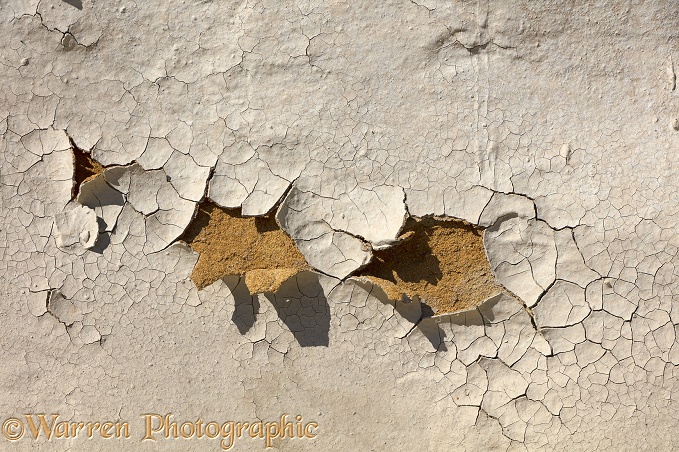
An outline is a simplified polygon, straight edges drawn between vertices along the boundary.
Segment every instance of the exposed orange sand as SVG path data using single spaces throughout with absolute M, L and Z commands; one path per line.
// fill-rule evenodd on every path
M 275 292 L 283 282 L 296 273 L 310 268 L 290 237 L 277 225 L 273 213 L 262 217 L 244 217 L 240 215 L 240 209 L 225 209 L 208 200 L 201 203 L 198 207 L 197 214 L 180 239 L 185 241 L 200 256 L 191 276 L 196 286 L 200 289 L 209 285 L 222 277 L 230 275 L 244 275 L 246 285 L 251 293 Z
M 471 308 L 503 289 L 496 282 L 487 259 L 483 245 L 482 229 L 461 220 L 444 218 L 411 218 L 406 222 L 400 243 L 388 249 L 374 252 L 373 261 L 356 276 L 363 277 L 380 286 L 391 300 L 398 300 L 405 294 L 412 298 L 416 296 L 429 305 L 436 314 L 447 313 Z

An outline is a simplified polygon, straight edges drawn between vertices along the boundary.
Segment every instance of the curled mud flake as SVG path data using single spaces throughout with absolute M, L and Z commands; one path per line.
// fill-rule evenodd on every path
M 295 246 L 293 241 L 276 223 L 273 213 L 262 217 L 243 217 L 239 209 L 223 209 L 207 199 L 199 205 L 196 216 L 180 239 L 186 242 L 200 256 L 191 276 L 199 290 L 224 277 L 230 275 L 244 275 L 246 284 L 251 294 L 266 292 L 275 292 L 285 280 L 301 271 L 310 269 L 304 258 Z
M 78 196 L 82 184 L 96 177 L 96 176 L 104 172 L 104 167 L 98 162 L 92 158 L 91 154 L 78 147 L 71 140 L 71 147 L 74 158 L 74 173 L 73 177 L 74 183 L 72 191 L 72 199 L 75 200 Z
M 356 276 L 360 278 L 365 278 L 382 287 L 389 299 L 400 300 L 404 294 L 410 297 L 418 297 L 432 308 L 435 314 L 442 314 L 467 309 L 475 306 L 503 290 L 496 282 L 484 251 L 482 230 L 464 221 L 455 219 L 426 217 L 422 218 L 410 217 L 405 224 L 400 243 L 388 249 L 375 251 L 372 262 Z
M 78 205 L 72 209 L 55 214 L 55 230 L 54 230 L 57 246 L 61 249 L 67 249 L 75 245 L 80 245 L 88 249 L 93 248 L 97 239 L 99 228 L 95 211 L 89 207 Z

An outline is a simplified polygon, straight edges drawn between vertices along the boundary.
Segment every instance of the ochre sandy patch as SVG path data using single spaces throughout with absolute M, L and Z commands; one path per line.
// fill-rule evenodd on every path
M 246 284 L 251 294 L 269 292 L 275 292 L 284 281 L 294 274 L 310 268 L 290 237 L 277 225 L 273 213 L 262 217 L 244 217 L 240 215 L 240 209 L 225 209 L 208 200 L 201 203 L 194 219 L 180 238 L 200 255 L 191 277 L 199 290 L 221 278 L 230 275 L 244 275 Z
M 447 313 L 471 308 L 503 289 L 495 281 L 484 251 L 482 230 L 461 220 L 442 218 L 411 218 L 406 221 L 400 243 L 388 249 L 374 252 L 373 261 L 356 276 L 368 279 L 382 288 L 390 299 L 398 300 L 405 294 L 412 298 L 417 296 L 438 314 Z
M 98 162 L 91 157 L 91 155 L 78 147 L 71 141 L 71 147 L 74 158 L 74 184 L 72 196 L 73 200 L 77 198 L 81 185 L 85 182 L 92 179 L 104 171 L 104 167 Z

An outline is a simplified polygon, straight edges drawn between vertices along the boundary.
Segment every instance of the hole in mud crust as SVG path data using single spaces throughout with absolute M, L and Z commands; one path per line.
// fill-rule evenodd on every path
M 473 308 L 489 297 L 502 291 L 502 287 L 496 282 L 485 253 L 483 242 L 483 229 L 459 219 L 440 217 L 410 217 L 406 222 L 399 243 L 388 249 L 375 251 L 372 262 L 355 276 L 367 279 L 381 287 L 390 299 L 399 300 L 405 294 L 411 298 L 418 297 L 436 314 L 448 313 Z
M 257 217 L 243 217 L 240 209 L 224 209 L 208 199 L 200 203 L 195 217 L 180 239 L 187 243 L 192 249 L 201 255 L 192 273 L 191 278 L 199 289 L 206 287 L 222 277 L 232 275 L 244 275 L 246 285 L 251 294 L 260 293 L 275 292 L 285 280 L 302 271 L 310 268 L 290 237 L 276 223 L 273 212 L 265 216 Z

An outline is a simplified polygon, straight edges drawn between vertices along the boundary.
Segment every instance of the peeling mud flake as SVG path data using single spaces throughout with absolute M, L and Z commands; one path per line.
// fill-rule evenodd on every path
M 243 217 L 239 209 L 224 209 L 210 201 L 204 201 L 199 205 L 197 214 L 180 239 L 186 242 L 200 256 L 191 276 L 199 290 L 223 277 L 231 275 L 244 275 L 246 284 L 251 294 L 270 292 L 275 292 L 284 281 L 299 272 L 310 268 L 290 237 L 277 224 L 273 214 L 260 217 Z
M 70 210 L 63 212 L 59 212 L 55 217 L 55 237 L 57 246 L 61 249 L 66 249 L 78 244 L 88 249 L 94 247 L 98 234 L 99 229 L 96 215 L 93 209 L 85 206 L 78 206 Z
M 412 298 L 417 296 L 431 307 L 437 315 L 471 308 L 503 290 L 496 282 L 485 254 L 481 229 L 461 220 L 429 217 L 421 218 L 412 217 L 407 220 L 398 244 L 385 250 L 375 251 L 372 262 L 356 276 L 378 284 L 391 300 L 400 300 L 404 294 Z

